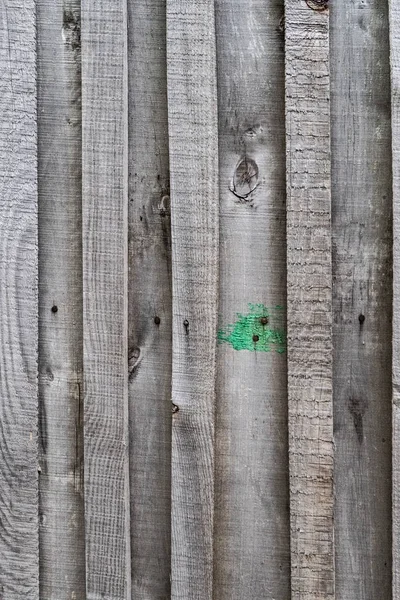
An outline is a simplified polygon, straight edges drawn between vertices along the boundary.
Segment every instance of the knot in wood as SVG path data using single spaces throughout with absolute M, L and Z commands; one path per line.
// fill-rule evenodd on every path
M 254 160 L 246 156 L 241 159 L 236 167 L 233 177 L 230 189 L 233 194 L 238 198 L 246 201 L 258 185 L 259 171 L 257 164 Z
M 79 51 L 81 47 L 81 27 L 80 14 L 76 11 L 68 10 L 64 10 L 63 15 L 63 30 L 62 28 L 64 42 L 70 46 L 72 50 Z
M 141 349 L 138 347 L 134 347 L 130 349 L 128 356 L 128 364 L 129 380 L 132 379 L 140 364 L 142 356 Z
M 306 0 L 306 4 L 313 10 L 320 11 L 326 10 L 328 7 L 329 0 Z

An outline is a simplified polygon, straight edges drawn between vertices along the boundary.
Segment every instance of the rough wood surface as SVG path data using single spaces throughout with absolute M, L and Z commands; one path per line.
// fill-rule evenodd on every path
M 167 0 L 167 48 L 168 104 L 171 186 L 173 311 L 173 342 L 172 397 L 174 408 L 172 431 L 172 526 L 171 593 L 173 600 L 212 600 L 212 553 L 213 539 L 215 364 L 218 282 L 218 151 L 214 0 L 191 2 L 184 0 Z
M 40 506 L 40 597 L 49 600 L 85 600 L 84 518 L 83 509 L 82 350 L 82 299 L 81 160 L 81 69 L 80 46 L 80 0 L 38 0 L 37 5 L 38 51 L 38 123 L 39 249 L 39 398 L 40 418 L 39 425 L 40 477 L 39 484 Z
M 393 546 L 393 576 L 392 597 L 397 598 L 400 594 L 400 5 L 394 0 L 389 1 L 390 47 L 391 87 L 392 164 L 393 172 L 393 321 L 392 402 L 392 424 L 393 428 L 392 435 L 393 444 L 392 457 L 393 464 L 392 473 L 392 506 L 393 532 L 392 536 Z
M 332 168 L 334 341 L 335 510 L 336 584 L 338 598 L 345 600 L 364 600 L 370 598 L 391 598 L 391 343 L 391 202 L 390 95 L 387 2 L 369 0 L 362 3 L 338 3 L 331 17 Z
M 214 598 L 221 600 L 263 599 L 288 600 L 290 593 L 287 431 L 287 383 L 286 354 L 264 344 L 262 337 L 255 343 L 251 338 L 260 328 L 268 332 L 274 325 L 275 305 L 284 307 L 278 312 L 281 328 L 285 329 L 286 279 L 286 256 L 284 67 L 283 0 L 248 0 L 245 11 L 241 0 L 216 0 L 216 31 L 218 63 L 220 184 L 220 292 L 219 331 L 238 321 L 238 314 L 252 315 L 249 305 L 262 304 L 269 314 L 269 323 L 260 326 L 260 317 L 249 316 L 250 349 L 235 349 L 230 343 L 220 342 L 217 353 L 218 363 L 216 429 L 216 452 L 214 558 Z
M 83 196 L 83 300 L 84 378 L 85 526 L 87 600 L 105 598 L 125 600 L 131 597 L 129 511 L 128 391 L 127 302 L 128 185 L 127 54 L 127 26 L 126 1 L 82 0 L 82 110 L 83 154 L 82 158 Z
M 39 563 L 38 548 L 38 529 L 37 376 L 38 341 L 37 330 L 37 170 L 36 73 L 36 14 L 34 0 L 4 0 L 0 13 L 0 226 L 0 473 L 0 597 L 9 600 L 24 598 L 38 600 Z
M 291 518 L 292 600 L 334 599 L 333 480 L 332 355 L 332 301 L 330 187 L 329 36 L 329 18 L 327 10 L 315 10 L 303 0 L 286 0 L 285 24 L 286 54 L 286 110 L 287 190 L 288 378 L 289 420 L 290 503 Z
M 172 301 L 167 101 L 166 66 L 166 0 L 130 0 L 128 4 L 129 58 L 129 374 L 131 523 L 132 557 L 132 597 L 136 600 L 156 600 L 170 597 L 171 542 L 171 423 Z
M 371 598 L 391 598 L 391 343 L 391 302 L 392 294 L 391 265 L 392 225 L 391 212 L 390 89 L 387 2 L 369 0 L 362 3 L 338 3 L 331 16 L 332 191 L 334 387 L 335 495 L 336 589 L 340 600 L 365 600 Z

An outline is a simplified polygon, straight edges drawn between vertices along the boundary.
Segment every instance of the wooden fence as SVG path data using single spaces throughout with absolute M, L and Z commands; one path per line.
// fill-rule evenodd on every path
M 0 600 L 385 600 L 400 598 L 400 2 L 392 0 L 285 0 L 233 0 L 2 0 L 0 14 Z

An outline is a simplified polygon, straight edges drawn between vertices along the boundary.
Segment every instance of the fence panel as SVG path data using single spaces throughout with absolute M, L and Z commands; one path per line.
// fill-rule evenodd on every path
M 15 5 L 6 0 L 0 12 L 1 123 L 0 266 L 0 598 L 48 600 L 159 600 L 296 599 L 379 600 L 399 597 L 398 334 L 398 90 L 400 13 L 394 0 L 331 1 L 325 0 L 121 0 L 23 0 Z

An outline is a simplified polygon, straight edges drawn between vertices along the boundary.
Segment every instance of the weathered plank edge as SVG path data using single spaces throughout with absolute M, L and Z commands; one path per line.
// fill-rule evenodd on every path
M 391 79 L 391 95 L 392 105 L 391 109 L 392 129 L 392 166 L 393 188 L 393 314 L 392 377 L 392 477 L 392 594 L 394 599 L 400 597 L 400 6 L 397 0 L 389 0 L 390 57 Z
M 285 33 L 287 192 L 288 369 L 289 441 L 291 548 L 291 576 L 292 600 L 334 599 L 333 460 L 332 361 L 332 311 L 330 190 L 329 31 L 329 10 L 315 10 L 303 0 L 285 0 Z
M 36 8 L 34 0 L 19 2 L 4 0 L 0 17 L 1 46 L 0 51 L 0 111 L 2 122 L 0 132 L 0 370 L 0 487 L 1 491 L 0 510 L 0 594 L 9 600 L 25 597 L 37 600 L 39 595 L 38 479 L 38 382 L 38 239 L 37 216 L 37 97 L 36 62 Z

